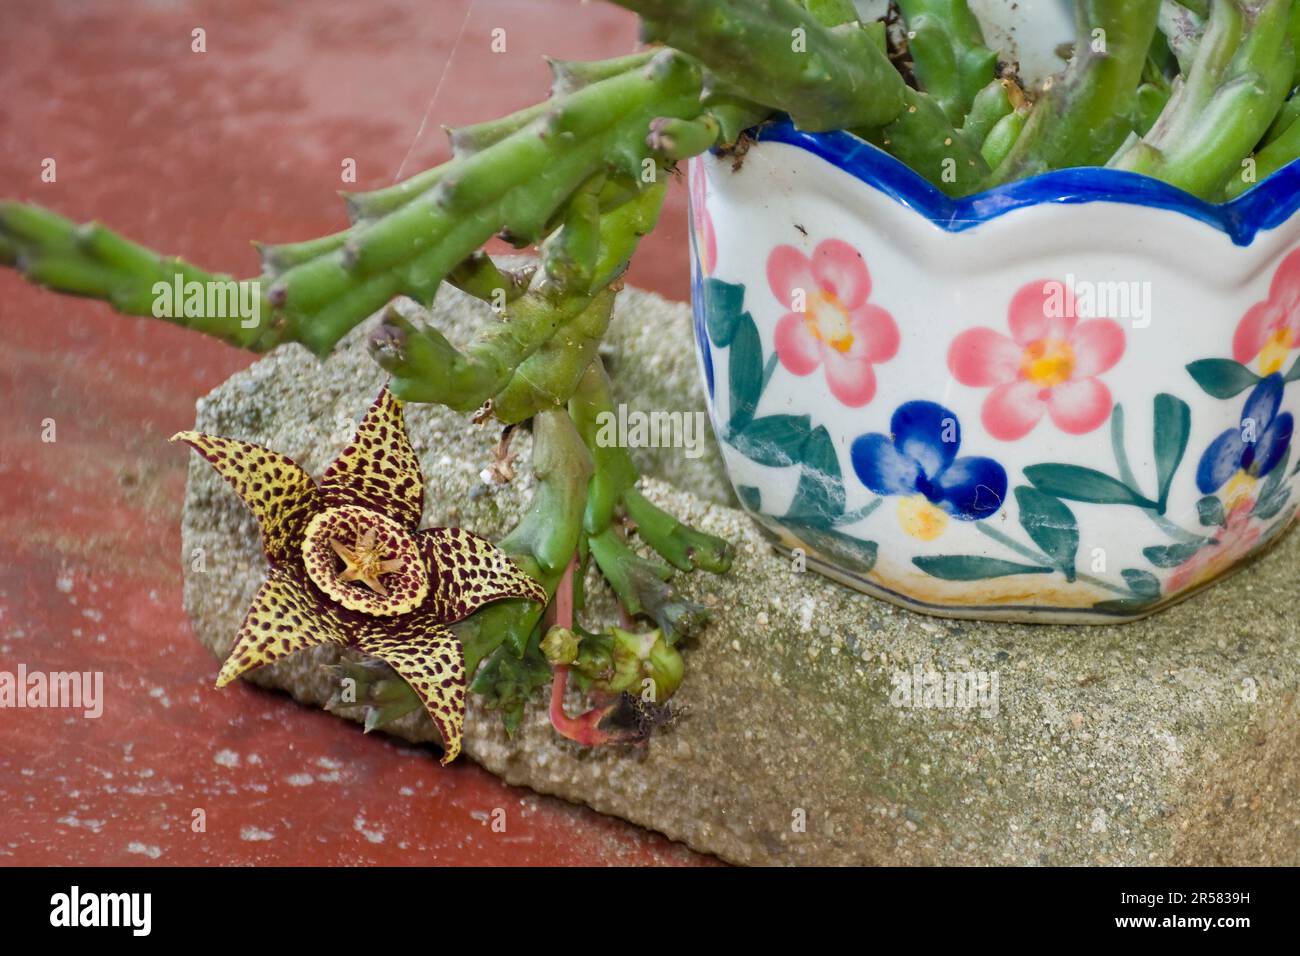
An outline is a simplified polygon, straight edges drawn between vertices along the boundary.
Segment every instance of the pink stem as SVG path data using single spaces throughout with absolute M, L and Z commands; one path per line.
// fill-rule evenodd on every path
M 616 738 L 598 729 L 598 725 L 611 707 L 594 708 L 575 718 L 565 712 L 564 701 L 570 669 L 568 665 L 556 665 L 550 700 L 549 717 L 554 729 L 566 738 L 587 746 L 596 746 Z M 573 578 L 577 562 L 576 553 L 569 563 L 558 585 L 555 600 L 547 612 L 548 623 L 571 629 L 574 623 Z

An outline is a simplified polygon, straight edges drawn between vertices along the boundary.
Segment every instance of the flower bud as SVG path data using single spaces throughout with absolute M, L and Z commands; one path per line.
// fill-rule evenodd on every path
M 579 639 L 570 629 L 556 625 L 550 628 L 542 641 L 540 646 L 543 653 L 549 662 L 555 665 L 566 665 L 571 664 L 577 659 L 579 648 Z

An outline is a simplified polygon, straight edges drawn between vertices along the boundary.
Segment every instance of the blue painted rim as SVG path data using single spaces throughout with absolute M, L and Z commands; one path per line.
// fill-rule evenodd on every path
M 779 142 L 804 149 L 861 180 L 950 232 L 962 232 L 1015 210 L 1048 203 L 1067 204 L 1114 202 L 1176 211 L 1225 232 L 1237 246 L 1250 245 L 1258 232 L 1278 227 L 1300 209 L 1300 160 L 1291 163 L 1235 199 L 1221 204 L 1209 203 L 1175 187 L 1143 175 L 1114 169 L 1087 167 L 1053 171 L 1004 185 L 961 199 L 952 200 L 902 162 L 864 140 L 843 131 L 815 133 L 799 131 L 787 120 L 762 126 L 753 131 L 757 141 Z

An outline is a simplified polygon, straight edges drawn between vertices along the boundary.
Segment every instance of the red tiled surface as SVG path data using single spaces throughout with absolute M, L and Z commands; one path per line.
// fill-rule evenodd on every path
M 705 859 L 635 827 L 504 785 L 467 761 L 443 770 L 430 755 L 249 686 L 213 690 L 216 663 L 194 638 L 182 610 L 179 522 L 187 457 L 165 438 L 192 423 L 193 401 L 253 357 L 152 321 L 120 317 L 101 304 L 56 297 L 0 273 L 0 670 L 103 671 L 106 711 L 97 721 L 58 710 L 0 710 L 0 864 L 247 864 L 691 863 Z M 137 240 L 216 269 L 251 275 L 257 267 L 247 240 L 294 241 L 341 227 L 340 163 L 355 158 L 360 189 L 380 186 L 446 156 L 440 125 L 489 118 L 542 97 L 549 85 L 540 53 L 587 59 L 627 52 L 635 42 L 635 18 L 613 7 L 562 0 L 95 0 L 5 0 L 0 11 L 0 195 L 38 201 L 76 219 L 99 218 Z M 658 231 L 644 244 L 631 280 L 679 299 L 687 295 L 683 197 L 677 187 Z M 506 28 L 506 53 L 490 51 L 492 28 Z M 57 161 L 57 183 L 40 182 L 41 161 Z M 190 51 L 195 28 L 205 29 L 207 53 Z M 506 832 L 490 827 L 495 809 L 505 809 Z M 46 420 L 53 420 L 55 442 L 41 441 Z M 191 826 L 201 808 L 206 831 Z

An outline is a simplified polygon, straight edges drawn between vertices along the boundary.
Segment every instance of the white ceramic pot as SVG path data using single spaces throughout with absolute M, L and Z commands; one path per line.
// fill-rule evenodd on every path
M 1142 616 L 1194 591 L 1274 540 L 1295 515 L 1299 477 L 1291 439 L 1300 401 L 1300 167 L 1289 167 L 1230 204 L 1215 207 L 1145 177 L 1111 170 L 1081 169 L 1050 173 L 959 201 L 949 200 L 892 157 L 845 133 L 804 134 L 786 124 L 764 128 L 736 171 L 730 157 L 702 156 L 691 167 L 695 330 L 714 423 L 738 497 L 784 547 L 802 549 L 810 566 L 874 595 L 921 611 L 968 618 L 1094 622 Z

